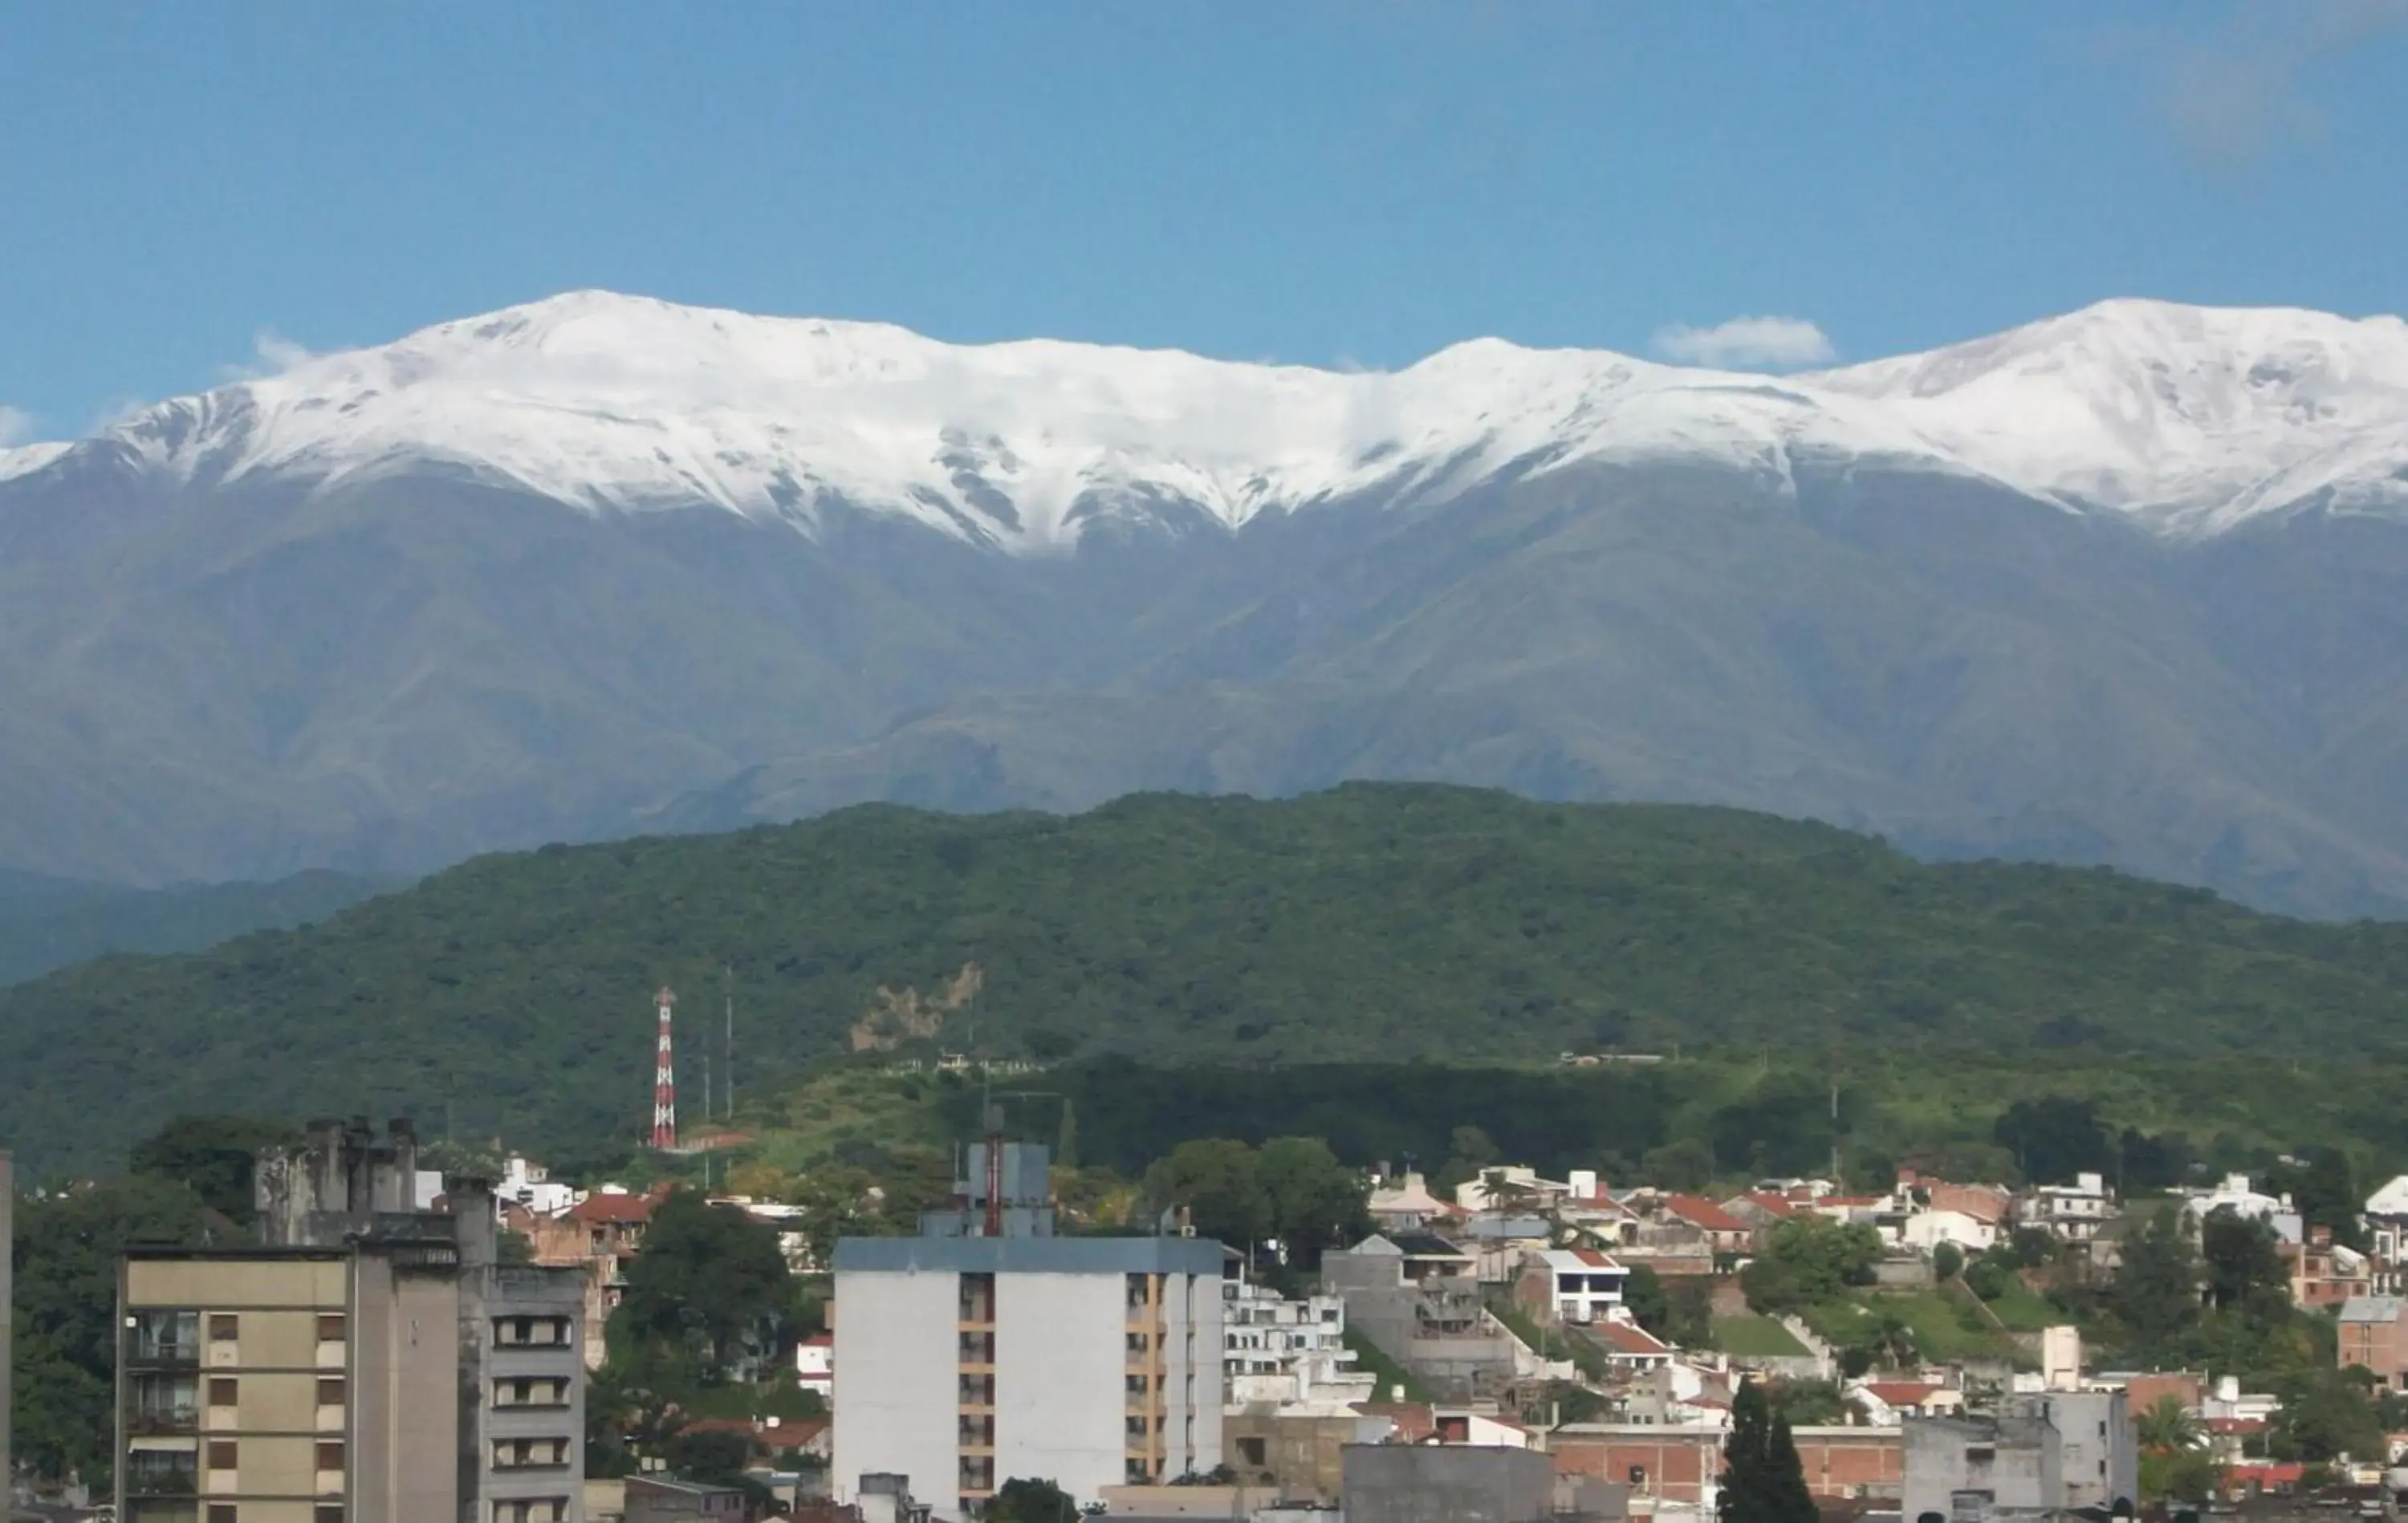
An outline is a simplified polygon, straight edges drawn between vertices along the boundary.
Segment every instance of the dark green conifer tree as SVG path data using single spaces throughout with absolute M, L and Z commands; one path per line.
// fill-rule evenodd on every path
M 1726 1446 L 1718 1510 L 1722 1523 L 1816 1523 L 1817 1510 L 1805 1483 L 1790 1427 L 1785 1418 L 1774 1415 L 1763 1386 L 1751 1382 L 1742 1387 L 1733 1401 L 1732 1427 Z

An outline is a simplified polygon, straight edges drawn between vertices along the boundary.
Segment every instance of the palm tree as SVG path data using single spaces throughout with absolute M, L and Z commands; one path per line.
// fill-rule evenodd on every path
M 2163 1396 L 2139 1415 L 2136 1421 L 2138 1442 L 2144 1450 L 2161 1453 L 2183 1451 L 2197 1447 L 2203 1430 L 2197 1417 L 2186 1408 L 2178 1397 L 2169 1394 Z
M 1912 1325 L 1893 1313 L 1883 1313 L 1877 1319 L 1867 1340 L 1867 1346 L 1876 1359 L 1895 1367 L 1902 1367 L 1914 1361 L 1917 1356 L 1915 1334 Z

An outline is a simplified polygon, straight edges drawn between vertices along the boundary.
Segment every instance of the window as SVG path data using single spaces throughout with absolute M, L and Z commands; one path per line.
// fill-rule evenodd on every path
M 320 1406 L 340 1406 L 345 1404 L 347 1395 L 345 1379 L 339 1377 L 321 1377 L 316 1384 L 316 1402 Z
M 234 1376 L 213 1376 L 208 1382 L 208 1401 L 209 1405 L 222 1407 L 237 1405 L 238 1402 L 238 1380 Z
M 320 1314 L 317 1319 L 317 1341 L 322 1342 L 344 1342 L 347 1338 L 347 1319 L 344 1314 Z
M 344 1508 L 338 1503 L 321 1503 L 315 1507 L 312 1523 L 344 1523 Z
M 1267 1440 L 1261 1437 L 1242 1437 L 1236 1442 L 1241 1461 L 1251 1467 L 1261 1468 L 1267 1466 Z
M 127 1488 L 136 1495 L 192 1496 L 197 1489 L 197 1457 L 192 1450 L 165 1450 L 136 1449 L 127 1456 Z
M 207 1523 L 237 1523 L 237 1508 L 233 1502 L 210 1502 L 207 1510 Z
M 213 1470 L 232 1470 L 237 1467 L 237 1444 L 232 1440 L 210 1440 L 207 1446 L 207 1467 Z
M 237 1340 L 239 1336 L 239 1317 L 237 1314 L 226 1313 L 211 1313 L 208 1322 L 208 1337 L 211 1342 L 229 1342 Z
M 150 1434 L 194 1431 L 198 1424 L 194 1378 L 189 1374 L 144 1373 L 132 1377 L 128 1428 L 130 1432 Z
M 345 1444 L 340 1440 L 319 1441 L 315 1446 L 315 1468 L 322 1472 L 340 1472 L 346 1468 Z
M 130 1357 L 137 1362 L 165 1363 L 194 1362 L 197 1357 L 198 1313 L 188 1310 L 177 1311 L 146 1311 L 134 1314 L 129 1319 Z

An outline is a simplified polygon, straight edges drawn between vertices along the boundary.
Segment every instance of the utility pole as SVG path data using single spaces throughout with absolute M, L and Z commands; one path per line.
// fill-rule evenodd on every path
M 733 1060 L 733 1001 L 732 962 L 724 962 L 724 983 L 725 1008 L 723 1053 L 725 1073 L 723 1093 L 725 1118 L 732 1124 L 734 1116 L 736 1070 Z

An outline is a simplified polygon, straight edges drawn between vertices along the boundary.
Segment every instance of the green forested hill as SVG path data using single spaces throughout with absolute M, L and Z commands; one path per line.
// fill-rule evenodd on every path
M 0 985 L 14 983 L 108 952 L 165 952 L 201 949 L 254 928 L 297 925 L 335 912 L 399 884 L 317 869 L 275 881 L 185 885 L 154 890 L 37 878 L 0 872 Z
M 2243 1051 L 2348 1062 L 2400 1056 L 2408 1046 L 2408 927 L 2300 923 L 2243 911 L 2202 893 L 2095 871 L 1984 863 L 1928 866 L 1839 829 L 1708 807 L 1539 804 L 1457 788 L 1356 785 L 1287 803 L 1143 794 L 1078 816 L 948 817 L 879 805 L 726 835 L 653 839 L 480 859 L 305 930 L 255 933 L 199 955 L 106 959 L 0 992 L 0 1137 L 41 1163 L 90 1158 L 181 1108 L 299 1114 L 412 1109 L 428 1122 L 553 1146 L 634 1133 L 648 1106 L 652 989 L 677 986 L 690 1040 L 719 1026 L 722 965 L 732 965 L 743 1082 L 838 1049 L 881 985 L 931 991 L 969 961 L 983 970 L 983 992 L 945 1019 L 940 1044 L 992 1052 L 1251 1061 L 1546 1059 L 1565 1048 L 1745 1046 L 1870 1054 L 2057 1047 L 2170 1056 Z M 701 1079 L 692 1040 L 681 1071 L 690 1096 Z

